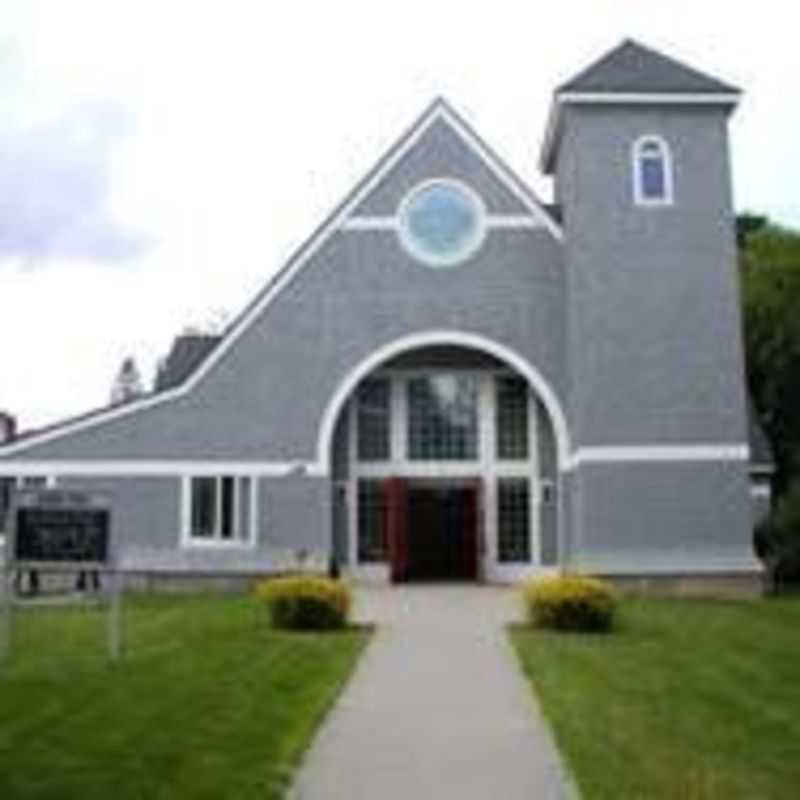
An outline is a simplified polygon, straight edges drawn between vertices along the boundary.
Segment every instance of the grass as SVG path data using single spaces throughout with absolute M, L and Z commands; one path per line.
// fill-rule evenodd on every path
M 369 635 L 361 629 L 325 634 L 275 632 L 267 627 L 263 610 L 252 598 L 211 596 L 184 598 L 147 597 L 124 601 L 125 658 L 111 665 L 104 656 L 104 616 L 98 609 L 26 609 L 16 613 L 12 662 L 0 668 L 0 798 L 11 800 L 80 798 L 84 800 L 129 800 L 277 798 L 283 796 L 293 770 L 318 724 L 350 673 Z
M 681 799 L 692 800 L 764 800 L 796 796 L 800 786 L 800 598 L 728 601 L 651 599 L 624 599 L 616 632 L 609 635 L 562 634 L 514 628 L 511 635 L 523 666 L 586 800 Z

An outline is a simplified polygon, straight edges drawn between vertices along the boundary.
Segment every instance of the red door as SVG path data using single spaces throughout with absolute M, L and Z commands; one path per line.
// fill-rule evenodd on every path
M 389 557 L 391 580 L 397 582 L 405 580 L 408 575 L 409 558 L 408 541 L 408 489 L 406 480 L 399 478 L 389 478 L 384 482 L 387 544 Z

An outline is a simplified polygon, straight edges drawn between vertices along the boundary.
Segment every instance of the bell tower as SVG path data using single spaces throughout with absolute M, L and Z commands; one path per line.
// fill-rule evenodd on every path
M 541 166 L 555 180 L 555 194 L 563 215 L 567 301 L 568 407 L 575 454 L 569 484 L 574 556 L 590 565 L 638 560 L 637 549 L 645 554 L 650 524 L 673 527 L 656 534 L 657 540 L 674 543 L 656 564 L 630 564 L 640 572 L 690 558 L 693 548 L 713 549 L 720 563 L 743 563 L 751 559 L 744 370 L 729 159 L 727 120 L 740 98 L 739 90 L 629 40 L 556 90 Z

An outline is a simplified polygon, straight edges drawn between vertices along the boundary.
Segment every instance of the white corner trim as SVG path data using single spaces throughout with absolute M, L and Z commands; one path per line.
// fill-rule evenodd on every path
M 730 444 L 659 445 L 613 446 L 600 446 L 579 448 L 573 454 L 569 464 L 570 470 L 585 464 L 689 462 L 721 462 L 732 461 L 739 462 L 749 460 L 749 445 L 745 443 Z
M 233 345 L 293 279 L 296 275 L 334 234 L 341 229 L 343 223 L 374 188 L 414 146 L 431 126 L 439 120 L 444 120 L 476 154 L 496 176 L 550 232 L 558 240 L 563 240 L 563 230 L 549 215 L 530 191 L 448 108 L 444 101 L 437 101 L 408 134 L 398 147 L 379 160 L 377 170 L 328 221 L 321 229 L 302 245 L 295 255 L 289 259 L 284 273 L 265 291 L 263 295 L 225 336 L 188 379 L 178 387 L 115 407 L 87 418 L 53 428 L 38 435 L 34 433 L 20 441 L 0 446 L 0 458 L 113 420 L 176 400 L 192 391 L 224 356 Z
M 455 330 L 434 330 L 409 335 L 387 343 L 372 352 L 342 377 L 322 416 L 317 438 L 317 468 L 321 474 L 327 474 L 335 426 L 340 413 L 351 394 L 360 381 L 384 362 L 404 352 L 427 346 L 440 345 L 453 345 L 466 347 L 488 353 L 509 365 L 525 378 L 541 400 L 551 420 L 556 440 L 559 466 L 563 471 L 569 462 L 570 440 L 566 416 L 555 391 L 543 375 L 525 359 L 509 347 L 479 334 Z
M 657 134 L 644 134 L 635 139 L 631 146 L 631 171 L 634 205 L 642 207 L 659 207 L 672 206 L 674 202 L 674 169 L 671 148 L 665 139 Z M 662 163 L 664 184 L 664 196 L 655 198 L 646 196 L 644 189 L 644 174 L 642 168 L 643 148 L 649 144 L 654 144 L 658 149 L 658 154 Z

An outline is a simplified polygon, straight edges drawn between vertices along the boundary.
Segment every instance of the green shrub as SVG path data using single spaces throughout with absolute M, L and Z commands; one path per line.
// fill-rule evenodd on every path
M 347 622 L 351 606 L 351 593 L 349 587 L 341 581 L 328 578 L 305 576 L 290 576 L 260 581 L 256 586 L 255 591 L 257 597 L 265 602 L 272 625 L 277 628 L 301 630 L 326 630 L 342 628 Z
M 528 581 L 523 587 L 523 598 L 530 623 L 537 627 L 586 632 L 606 631 L 611 628 L 616 607 L 614 591 L 610 584 L 598 579 L 576 575 L 559 575 Z
M 788 585 L 800 585 L 800 480 L 795 479 L 786 493 L 779 501 L 771 517 L 759 526 L 756 532 L 757 549 L 766 566 L 773 590 L 779 591 Z

